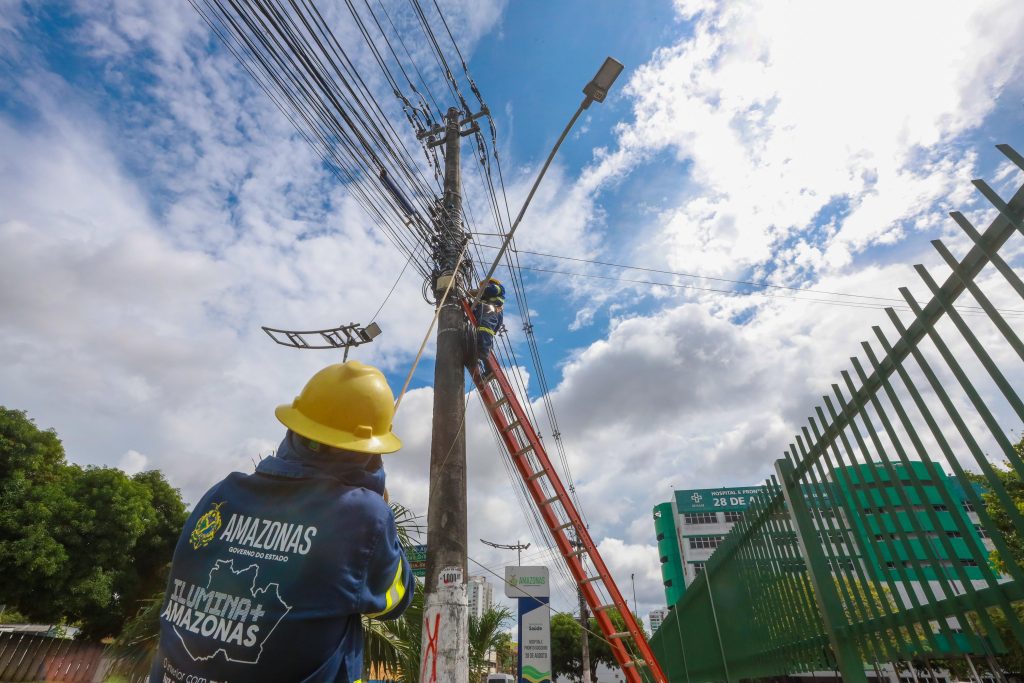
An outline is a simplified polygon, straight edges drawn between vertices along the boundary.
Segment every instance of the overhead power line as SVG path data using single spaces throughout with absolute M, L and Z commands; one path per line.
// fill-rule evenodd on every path
M 801 296 L 771 295 L 764 292 L 747 292 L 680 283 L 660 282 L 596 274 L 565 271 L 529 266 L 515 266 L 523 270 L 574 277 L 588 278 L 682 289 L 687 289 L 734 296 L 744 296 L 754 294 L 763 294 L 772 298 L 785 298 L 812 303 L 832 304 L 853 307 L 879 309 L 891 307 L 896 308 L 905 308 L 905 301 L 896 298 L 781 285 L 764 282 L 731 279 L 635 265 L 622 264 L 592 259 L 588 259 L 519 249 L 517 253 L 562 260 L 697 279 L 701 279 L 759 287 L 763 289 L 788 291 L 800 294 L 812 294 L 843 297 L 865 301 L 839 301 Z M 1023 310 L 1009 309 L 999 311 L 1006 316 L 1024 316 Z M 962 310 L 984 312 L 980 306 L 961 305 Z M 892 302 L 900 305 L 894 306 L 875 302 Z M 497 249 L 495 245 L 481 245 L 486 248 Z
M 760 294 L 772 300 L 784 299 L 796 302 L 812 303 L 862 309 L 881 310 L 892 308 L 899 310 L 909 310 L 906 305 L 901 306 L 866 302 L 842 301 L 776 294 L 768 294 L 763 292 L 745 293 L 729 290 L 674 283 L 655 282 L 651 281 L 584 273 L 580 273 L 525 266 L 519 266 L 523 270 L 574 277 L 605 280 L 672 288 L 693 290 L 732 296 L 750 296 L 756 294 Z M 963 306 L 964 314 L 983 314 L 980 308 L 976 311 L 968 310 L 975 307 Z M 1012 311 L 1002 313 L 1007 317 L 1021 317 L 1024 312 Z

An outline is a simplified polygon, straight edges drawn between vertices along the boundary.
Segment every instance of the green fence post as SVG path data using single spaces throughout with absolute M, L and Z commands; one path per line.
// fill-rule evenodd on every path
M 731 683 L 727 659 L 721 634 L 717 613 L 715 606 L 710 577 L 711 572 L 706 564 L 703 572 L 706 582 L 716 636 L 719 644 L 719 649 L 721 654 L 723 667 L 726 683 Z
M 810 578 L 816 601 L 843 679 L 847 683 L 866 683 L 867 679 L 858 649 L 854 641 L 839 632 L 847 622 L 829 567 L 817 538 L 812 516 L 795 477 L 793 465 L 786 459 L 780 459 L 775 462 L 775 467 Z

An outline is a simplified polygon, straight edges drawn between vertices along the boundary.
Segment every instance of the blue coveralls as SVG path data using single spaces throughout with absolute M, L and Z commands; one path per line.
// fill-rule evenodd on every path
M 390 620 L 401 615 L 412 599 L 415 579 L 400 546 L 391 509 L 383 498 L 385 475 L 378 455 L 314 453 L 302 439 L 289 432 L 275 456 L 264 459 L 253 474 L 232 473 L 206 493 L 190 515 L 176 548 L 161 613 L 159 650 L 151 668 L 150 683 L 201 681 L 209 683 L 352 683 L 361 680 L 363 651 L 362 613 Z
M 482 291 L 480 301 L 474 309 L 474 314 L 477 320 L 478 346 L 478 356 L 481 366 L 481 370 L 485 369 L 483 364 L 493 345 L 495 336 L 500 329 L 503 321 L 503 309 L 505 293 L 505 289 L 502 284 L 489 281 Z

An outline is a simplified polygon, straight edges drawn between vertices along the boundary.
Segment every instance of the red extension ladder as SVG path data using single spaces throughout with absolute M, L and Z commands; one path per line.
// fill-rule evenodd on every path
M 485 361 L 491 373 L 485 381 L 475 367 L 471 373 L 485 406 L 501 437 L 513 464 L 525 483 L 535 504 L 584 596 L 629 683 L 641 683 L 645 678 L 638 669 L 648 667 L 649 677 L 657 683 L 668 683 L 633 615 L 618 589 L 551 462 L 537 434 L 495 356 L 490 353 Z M 617 632 L 607 612 L 616 608 L 626 622 L 627 631 Z M 641 658 L 634 658 L 623 642 L 629 638 L 635 642 Z M 468 302 L 463 300 L 463 308 L 475 330 L 476 323 Z M 601 585 L 612 602 L 603 604 L 599 589 Z M 579 540 L 574 543 L 570 534 Z

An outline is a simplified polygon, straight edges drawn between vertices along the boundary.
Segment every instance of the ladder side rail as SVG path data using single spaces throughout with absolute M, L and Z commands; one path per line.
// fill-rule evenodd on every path
M 582 588 L 587 601 L 625 676 L 630 683 L 641 683 L 641 677 L 634 667 L 626 667 L 634 659 L 622 640 L 610 637 L 617 629 L 605 610 L 598 609 L 601 605 L 599 594 L 591 583 L 582 583 L 586 575 L 581 558 L 568 555 L 574 550 L 568 535 L 558 528 L 562 523 L 556 513 L 553 505 L 542 505 L 546 495 L 539 481 L 529 479 L 531 472 L 524 457 L 512 457 L 513 464 L 526 484 L 536 506 L 549 529 L 578 586 Z M 495 368 L 491 357 L 492 369 L 504 395 L 511 398 L 507 405 L 512 407 L 513 417 L 520 420 L 520 427 L 542 467 L 550 468 L 550 462 L 528 420 L 524 420 L 524 415 L 518 401 L 509 394 L 510 386 L 500 367 Z M 499 429 L 499 433 L 510 455 L 516 452 L 520 447 L 513 431 L 506 429 L 511 422 L 498 410 L 489 410 Z M 493 404 L 497 398 L 495 393 L 487 384 L 479 383 L 478 387 L 486 405 Z M 557 491 L 564 509 L 566 500 L 565 490 Z M 576 511 L 571 509 L 576 518 L 574 525 L 577 531 L 582 526 Z
M 632 613 L 616 585 L 551 462 L 540 440 L 495 356 L 489 353 L 484 362 L 493 374 L 509 407 L 542 467 L 549 472 L 548 479 L 597 571 L 612 601 L 622 617 L 637 647 L 656 681 L 666 680 L 662 671 Z M 544 493 L 538 479 L 529 480 L 530 472 L 521 458 L 512 457 L 514 464 L 526 483 L 537 506 L 578 584 L 582 588 L 627 679 L 640 681 L 640 677 L 632 663 L 633 657 L 619 638 L 609 638 L 616 630 L 604 610 L 599 610 L 598 595 L 589 583 L 582 583 L 586 576 L 580 557 L 570 556 L 574 549 L 566 534 L 559 532 L 560 523 L 551 506 L 542 504 Z M 501 411 L 487 410 L 499 424 L 499 432 L 510 454 L 514 454 L 519 447 Z M 477 381 L 478 374 L 473 379 L 488 405 L 495 401 L 495 393 L 483 381 Z M 470 321 L 475 321 L 468 304 L 464 299 L 463 307 Z
M 547 455 L 531 423 L 527 418 L 500 366 L 491 354 L 487 362 L 504 395 L 509 398 L 508 405 L 520 422 L 520 426 L 533 447 L 534 453 L 543 468 L 549 471 L 548 479 L 574 526 L 580 541 L 586 549 L 598 573 L 602 578 L 612 603 L 619 611 L 642 656 L 653 670 L 658 665 L 635 618 L 613 580 L 591 537 Z M 571 561 L 579 558 L 567 556 L 573 549 L 566 538 L 559 543 L 561 552 L 575 572 L 578 584 L 586 577 L 582 570 L 582 565 Z M 591 608 L 597 614 L 603 614 L 604 610 L 595 610 L 600 604 L 592 604 Z M 557 541 L 560 535 L 554 531 L 554 525 L 548 524 Z M 539 504 L 544 498 L 535 498 L 535 502 Z M 531 473 L 521 471 L 525 478 Z M 613 627 L 606 635 L 616 632 Z M 542 510 L 550 506 L 540 506 Z M 536 480 L 527 483 L 536 484 Z M 628 656 L 626 662 L 633 658 Z

